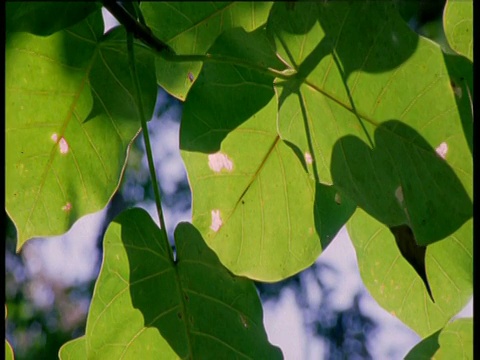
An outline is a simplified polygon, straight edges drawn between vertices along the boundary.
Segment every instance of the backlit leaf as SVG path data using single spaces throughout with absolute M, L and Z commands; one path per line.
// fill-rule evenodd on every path
M 224 265 L 234 273 L 263 281 L 274 281 L 282 279 L 304 269 L 313 263 L 321 251 L 335 235 L 353 211 L 354 205 L 347 199 L 339 203 L 335 202 L 336 193 L 334 189 L 315 183 L 309 176 L 306 170 L 307 157 L 301 162 L 292 148 L 279 137 L 276 128 L 276 106 L 272 84 L 273 77 L 245 67 L 222 64 L 207 63 L 188 96 L 184 109 L 181 127 L 180 144 L 193 194 L 193 223 L 199 229 L 208 245 L 215 251 Z M 243 35 L 246 43 L 260 43 L 262 32 L 240 34 L 236 29 L 220 37 L 209 53 L 216 54 L 228 53 L 253 63 L 259 63 L 257 51 L 243 53 L 240 39 Z M 265 54 L 262 61 L 268 66 L 276 67 L 278 60 Z
M 473 62 L 473 0 L 447 0 L 445 7 L 443 18 L 444 28 L 445 34 L 451 48 L 460 54 L 464 55 Z
M 102 12 L 98 11 L 73 27 L 57 32 L 47 38 L 25 33 L 18 33 L 7 43 L 6 62 L 6 210 L 16 227 L 18 235 L 17 250 L 31 237 L 59 235 L 67 231 L 74 222 L 83 215 L 97 211 L 104 207 L 117 189 L 124 166 L 129 145 L 138 132 L 140 126 L 132 79 L 129 71 L 124 29 L 118 28 L 103 36 Z M 137 52 L 137 63 L 146 115 L 152 114 L 156 96 L 153 56 L 140 48 Z
M 247 31 L 255 30 L 265 24 L 272 2 L 141 2 L 141 8 L 146 22 L 156 36 L 174 49 L 178 55 L 204 55 L 217 38 L 224 30 L 236 27 L 241 27 Z M 158 83 L 171 94 L 181 100 L 185 100 L 187 93 L 200 72 L 202 66 L 202 62 L 169 62 L 157 56 L 156 62 L 157 76 Z
M 473 276 L 473 245 L 472 220 L 468 221 L 458 230 L 443 240 L 427 246 L 426 257 L 426 274 L 436 303 L 432 302 L 420 277 L 402 256 L 397 246 L 393 235 L 388 228 L 358 208 L 347 224 L 349 234 L 355 247 L 361 275 L 368 290 L 380 305 L 413 329 L 421 336 L 428 335 L 444 326 L 449 320 L 465 306 L 472 296 Z
M 70 356 L 74 350 L 81 354 L 86 354 L 85 358 L 121 359 L 277 359 L 281 358 L 281 350 L 269 344 L 263 325 L 262 308 L 253 283 L 249 280 L 234 276 L 222 266 L 215 255 L 205 244 L 199 233 L 190 223 L 180 223 L 175 230 L 176 262 L 169 258 L 168 242 L 146 211 L 139 209 L 130 209 L 119 215 L 109 227 L 104 237 L 104 257 L 102 267 L 95 288 L 87 322 L 85 341 L 85 349 L 70 349 Z

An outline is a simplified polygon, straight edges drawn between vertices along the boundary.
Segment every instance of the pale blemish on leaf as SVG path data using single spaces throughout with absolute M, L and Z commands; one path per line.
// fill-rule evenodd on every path
M 436 153 L 443 159 L 445 159 L 446 155 L 448 151 L 448 146 L 446 142 L 442 142 L 436 149 Z
M 64 137 L 62 137 L 59 142 L 60 153 L 65 154 L 69 151 L 69 146 L 67 142 Z
M 247 319 L 245 315 L 241 314 L 240 315 L 240 319 L 242 324 L 245 328 L 249 328 L 249 324 Z
M 307 164 L 311 164 L 313 163 L 313 159 L 311 154 L 309 152 L 305 152 L 304 156 L 305 158 L 305 160 Z
M 60 151 L 62 154 L 66 154 L 69 150 L 69 146 L 67 142 L 64 137 L 61 137 L 59 141 L 58 141 L 58 137 L 57 133 L 53 133 L 51 136 L 52 142 L 53 140 L 56 144 L 58 142 Z
M 453 88 L 454 93 L 459 99 L 462 98 L 463 92 L 461 87 L 456 84 L 456 83 L 452 81 L 451 84 L 452 90 Z
M 340 194 L 338 193 L 336 193 L 334 199 L 335 202 L 339 205 L 340 205 L 342 200 Z
M 403 190 L 401 186 L 397 186 L 399 187 L 395 190 L 395 196 L 399 203 L 402 204 L 403 204 L 404 200 Z
M 223 223 L 220 214 L 220 210 L 212 210 L 211 213 L 212 219 L 210 228 L 214 231 L 216 232 L 219 230 Z
M 230 172 L 233 170 L 233 163 L 232 161 L 227 155 L 220 152 L 219 152 L 212 154 L 208 155 L 209 165 L 210 168 L 215 172 L 220 172 L 224 169 Z
M 66 212 L 70 212 L 72 208 L 72 206 L 70 202 L 67 202 L 66 205 L 65 204 L 62 208 L 62 210 Z

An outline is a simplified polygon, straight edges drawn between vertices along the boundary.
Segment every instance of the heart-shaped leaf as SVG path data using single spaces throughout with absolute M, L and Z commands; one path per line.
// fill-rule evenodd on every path
M 247 31 L 251 31 L 263 26 L 267 19 L 272 3 L 267 2 L 141 2 L 141 8 L 146 22 L 156 36 L 170 46 L 178 55 L 204 55 L 218 37 L 224 30 L 236 27 L 241 27 Z M 156 62 L 157 76 L 158 83 L 167 91 L 180 100 L 185 100 L 187 93 L 200 72 L 202 66 L 202 62 L 171 62 L 157 56 Z
M 138 105 L 135 100 L 133 83 L 129 68 L 124 28 L 118 28 L 103 36 L 102 12 L 98 11 L 75 26 L 55 33 L 47 38 L 25 33 L 15 33 L 7 43 L 6 59 L 6 210 L 17 228 L 18 240 L 18 249 L 29 239 L 36 236 L 49 236 L 63 234 L 80 216 L 100 210 L 106 205 L 118 187 L 125 163 L 129 145 L 139 131 Z M 156 100 L 156 84 L 154 70 L 153 56 L 140 46 L 136 58 L 145 114 L 151 114 Z
M 421 279 L 412 267 L 402 256 L 395 242 L 394 236 L 389 229 L 359 208 L 350 219 L 346 226 L 355 247 L 361 275 L 368 290 L 381 306 L 408 325 L 421 336 L 426 336 L 442 327 L 457 313 L 465 306 L 472 296 L 473 276 L 473 249 L 472 220 L 468 221 L 454 233 L 442 240 L 427 246 L 425 261 L 427 277 L 436 303 L 433 303 Z
M 217 254 L 224 265 L 234 273 L 263 281 L 276 281 L 291 275 L 311 265 L 354 210 L 354 205 L 347 200 L 335 202 L 335 189 L 316 184 L 308 175 L 305 168 L 308 157 L 301 162 L 291 147 L 280 139 L 276 130 L 276 106 L 272 83 L 274 77 L 246 67 L 223 64 L 207 63 L 188 96 L 183 113 L 181 128 L 180 143 L 193 195 L 193 222 L 202 234 L 207 243 Z M 268 56 L 268 44 L 263 30 L 248 34 L 239 28 L 223 34 L 208 52 L 214 55 L 227 53 L 251 64 L 263 63 L 265 67 L 277 68 L 281 66 L 275 56 Z M 267 44 L 259 47 L 259 51 L 242 52 L 243 46 L 249 44 Z
M 263 325 L 262 308 L 253 282 L 233 275 L 221 265 L 214 253 L 207 247 L 197 230 L 189 223 L 180 223 L 175 230 L 176 262 L 169 258 L 168 242 L 146 211 L 139 209 L 130 209 L 119 215 L 109 227 L 104 237 L 104 260 L 95 288 L 87 322 L 85 340 L 77 343 L 79 347 L 84 343 L 85 349 L 69 347 L 69 354 L 77 351 L 88 358 L 117 359 L 121 358 L 136 359 L 187 359 L 226 358 L 271 359 L 281 358 L 281 350 L 269 344 Z

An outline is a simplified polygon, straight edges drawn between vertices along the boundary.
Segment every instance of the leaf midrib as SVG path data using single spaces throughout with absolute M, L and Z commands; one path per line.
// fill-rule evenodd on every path
M 63 137 L 67 127 L 74 114 L 75 109 L 85 86 L 88 82 L 90 72 L 95 62 L 99 49 L 97 45 L 94 50 L 90 61 L 85 70 L 85 74 L 80 82 L 77 90 L 69 108 L 68 112 L 65 116 L 58 137 L 57 141 L 51 149 L 48 161 L 40 178 L 40 185 L 34 197 L 32 205 L 27 217 L 22 231 L 19 231 L 19 240 L 17 244 L 17 252 L 21 247 L 26 238 L 24 240 L 25 233 L 27 233 L 27 227 L 37 205 L 45 184 L 50 169 L 57 154 L 57 147 L 58 143 Z

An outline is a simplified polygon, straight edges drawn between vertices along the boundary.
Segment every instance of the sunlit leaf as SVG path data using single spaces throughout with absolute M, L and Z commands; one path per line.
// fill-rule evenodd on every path
M 428 335 L 442 327 L 457 313 L 465 306 L 472 296 L 473 276 L 473 245 L 472 220 L 470 220 L 454 233 L 446 238 L 427 247 L 426 256 L 426 274 L 436 303 L 432 302 L 420 277 L 401 255 L 391 231 L 385 226 L 358 208 L 347 224 L 349 234 L 355 247 L 361 275 L 366 287 L 379 304 L 422 336 Z
M 5 341 L 5 359 L 8 360 L 14 360 L 14 355 L 13 350 L 10 344 L 6 339 Z
M 193 222 L 202 234 L 207 243 L 217 254 L 224 265 L 234 273 L 263 281 L 273 281 L 285 278 L 311 265 L 353 211 L 353 204 L 346 199 L 339 204 L 335 202 L 336 190 L 320 185 L 316 186 L 314 180 L 310 179 L 305 168 L 307 160 L 300 161 L 291 147 L 280 139 L 276 130 L 276 106 L 272 84 L 273 77 L 245 67 L 222 64 L 207 63 L 188 96 L 183 112 L 180 140 L 182 154 L 188 173 L 193 196 Z M 253 63 L 259 63 L 260 50 L 242 53 L 242 35 L 245 43 L 261 43 L 260 39 L 265 36 L 264 32 L 247 33 L 234 30 L 221 36 L 209 52 L 213 54 L 227 53 Z M 266 66 L 277 66 L 277 60 L 266 53 L 262 60 Z
M 444 28 L 445 34 L 451 48 L 460 54 L 464 55 L 473 62 L 473 0 L 447 0 L 445 7 L 443 18 Z
M 17 33 L 7 42 L 6 57 L 6 209 L 17 229 L 18 237 L 17 250 L 31 237 L 58 235 L 66 232 L 75 221 L 83 215 L 97 211 L 104 207 L 117 189 L 124 166 L 129 145 L 139 130 L 138 109 L 135 101 L 133 84 L 128 63 L 124 30 L 119 28 L 104 36 L 101 11 L 97 12 L 73 27 L 46 37 L 41 37 L 26 33 Z M 153 56 L 140 48 L 137 52 L 137 65 L 146 115 L 152 114 L 156 96 Z
M 146 22 L 156 36 L 174 49 L 177 54 L 184 55 L 204 55 L 217 38 L 224 30 L 236 27 L 241 27 L 247 31 L 254 30 L 264 25 L 267 19 L 272 3 L 266 2 L 141 2 L 141 8 Z M 187 93 L 200 72 L 202 66 L 202 62 L 169 62 L 157 56 L 156 62 L 157 76 L 158 83 L 171 94 L 181 100 L 185 100 Z
M 405 360 L 425 360 L 434 359 L 442 360 L 457 359 L 468 360 L 473 359 L 473 318 L 461 318 L 448 323 L 445 327 L 422 341 L 413 348 L 406 356 Z
M 296 74 L 287 80 L 276 79 L 276 88 L 279 105 L 279 134 L 300 148 L 302 153 L 311 152 L 314 166 L 311 170 L 316 180 L 322 183 L 338 185 L 339 190 L 372 215 L 390 227 L 407 223 L 412 229 L 419 244 L 425 245 L 441 239 L 457 229 L 472 215 L 472 183 L 473 163 L 471 157 L 465 156 L 472 134 L 470 126 L 463 126 L 463 122 L 472 122 L 465 82 L 457 84 L 449 72 L 447 61 L 438 45 L 420 37 L 411 31 L 399 15 L 393 3 L 384 1 L 297 3 L 292 7 L 285 3 L 275 3 L 268 24 L 269 33 L 275 38 L 279 54 Z M 398 189 L 403 192 L 401 205 L 394 194 Z M 456 103 L 462 94 L 465 101 Z
M 139 209 L 130 209 L 119 215 L 109 227 L 104 238 L 104 257 L 102 267 L 95 288 L 88 318 L 85 338 L 86 358 L 117 359 L 222 359 L 281 359 L 281 350 L 269 344 L 263 325 L 262 308 L 253 283 L 249 280 L 234 276 L 222 266 L 215 255 L 205 244 L 199 233 L 190 223 L 180 223 L 175 231 L 176 261 L 171 260 L 167 250 L 168 242 L 146 211 Z M 85 349 L 78 348 L 79 354 L 85 354 Z
M 76 339 L 70 341 L 66 343 L 60 348 L 59 353 L 59 359 L 64 360 L 83 360 L 87 358 L 86 353 L 86 344 L 85 335 Z

